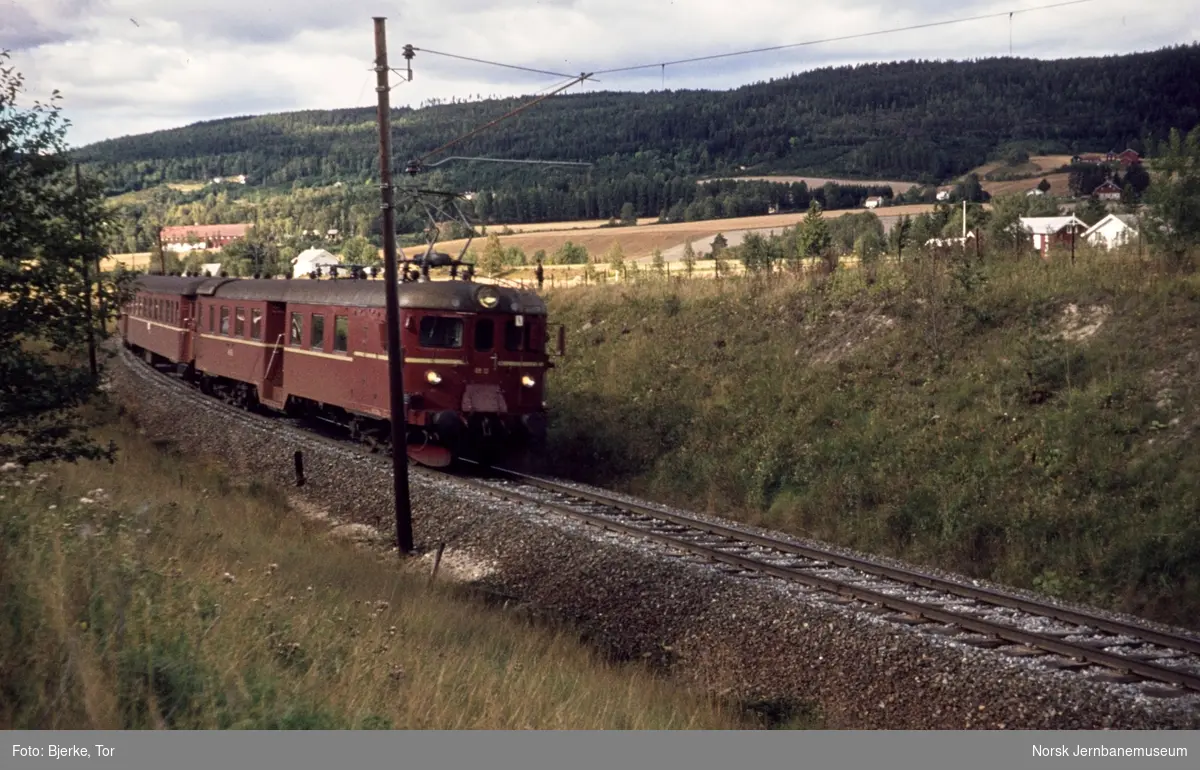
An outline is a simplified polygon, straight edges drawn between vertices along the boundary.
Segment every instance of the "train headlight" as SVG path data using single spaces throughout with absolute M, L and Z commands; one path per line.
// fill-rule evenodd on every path
M 484 286 L 476 294 L 477 300 L 484 309 L 495 309 L 499 303 L 500 297 L 499 292 L 494 288 L 490 286 Z
M 433 371 L 428 371 L 426 375 L 426 380 L 431 384 L 436 385 L 442 382 L 442 378 L 437 372 Z
M 528 375 L 524 375 L 521 379 L 522 385 L 527 388 L 532 388 L 536 385 L 536 381 Z

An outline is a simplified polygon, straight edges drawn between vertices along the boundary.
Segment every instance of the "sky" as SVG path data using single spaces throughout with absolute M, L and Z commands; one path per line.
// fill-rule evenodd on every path
M 412 81 L 392 74 L 391 104 L 417 106 L 427 101 L 532 94 L 562 83 L 566 77 L 525 72 L 451 59 L 440 52 L 525 66 L 565 75 L 819 40 L 989 14 L 1001 17 L 790 48 L 786 50 L 608 74 L 568 89 L 568 93 L 604 90 L 635 91 L 692 88 L 726 89 L 825 66 L 912 59 L 970 59 L 1009 55 L 1021 56 L 1045 59 L 1123 54 L 1200 41 L 1200 0 L 1092 0 L 1064 7 L 1032 11 L 1064 0 L 893 0 L 455 0 L 0 0 L 0 45 L 27 81 L 26 103 L 59 90 L 72 145 L 186 125 L 201 120 L 296 110 L 375 106 L 373 16 L 386 16 L 389 65 L 403 70 L 402 46 L 416 46 Z

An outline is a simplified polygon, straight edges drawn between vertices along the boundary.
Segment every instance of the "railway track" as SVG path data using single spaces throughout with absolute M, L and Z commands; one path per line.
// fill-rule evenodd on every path
M 1155 683 L 1146 693 L 1163 697 L 1200 693 L 1200 638 L 1174 633 L 872 561 L 786 541 L 620 499 L 599 492 L 507 470 L 489 469 L 490 479 L 459 479 L 506 500 L 539 505 L 605 530 L 648 540 L 745 577 L 769 576 L 793 582 L 903 624 L 925 626 L 929 632 L 956 637 L 960 642 L 1020 657 L 1039 657 L 1053 667 L 1092 673 L 1098 680 L 1122 683 Z
M 779 578 L 843 604 L 964 643 L 1015 657 L 1040 658 L 1046 665 L 1091 676 L 1095 680 L 1125 684 L 1142 684 L 1145 695 L 1168 697 L 1200 694 L 1200 638 L 1075 609 L 763 535 L 626 500 L 597 491 L 513 471 L 489 467 L 469 476 L 419 467 L 417 473 L 454 480 L 510 502 L 534 505 L 598 528 L 658 544 L 683 557 L 711 564 L 742 578 Z M 257 431 L 273 431 L 281 419 L 252 414 L 199 393 L 183 381 L 158 372 L 122 348 L 122 356 L 136 377 L 168 387 L 191 403 L 219 411 Z M 357 443 L 313 433 L 293 423 L 309 444 L 364 458 L 379 458 Z

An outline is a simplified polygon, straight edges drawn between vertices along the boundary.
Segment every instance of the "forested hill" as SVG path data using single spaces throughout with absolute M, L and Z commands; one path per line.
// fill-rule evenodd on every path
M 606 92 L 558 96 L 454 149 L 456 153 L 500 157 L 590 161 L 597 164 L 585 177 L 636 174 L 666 178 L 725 173 L 744 165 L 756 173 L 784 171 L 935 182 L 960 174 L 1020 142 L 1030 151 L 1056 152 L 1103 151 L 1131 146 L 1143 152 L 1172 127 L 1189 129 L 1200 121 L 1200 46 L 1188 45 L 1135 55 L 1048 61 L 1004 58 L 967 62 L 904 62 L 823 69 L 728 91 Z M 104 173 L 113 191 L 133 190 L 165 182 L 248 174 L 251 184 L 275 185 L 373 179 L 378 175 L 374 109 L 297 112 L 211 121 L 171 130 L 101 142 L 78 150 L 79 159 Z M 396 110 L 394 150 L 397 165 L 505 112 L 523 100 L 497 100 Z M 455 162 L 440 168 L 439 180 L 474 188 L 583 183 L 581 172 Z

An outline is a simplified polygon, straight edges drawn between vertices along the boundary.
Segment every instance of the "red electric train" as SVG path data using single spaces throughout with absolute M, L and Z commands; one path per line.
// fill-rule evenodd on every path
M 375 279 L 270 280 L 144 275 L 135 280 L 133 300 L 123 309 L 119 324 L 124 344 L 151 363 L 173 365 L 179 375 L 207 393 L 239 405 L 322 419 L 347 427 L 353 436 L 382 446 L 390 437 L 385 284 Z M 545 303 L 535 292 L 462 280 L 402 282 L 398 287 L 409 456 L 417 462 L 436 467 L 448 466 L 457 456 L 487 461 L 536 449 L 543 442 L 547 426 L 545 388 L 552 355 L 563 355 L 566 336 L 558 325 L 555 351 L 550 349 L 551 334 Z

